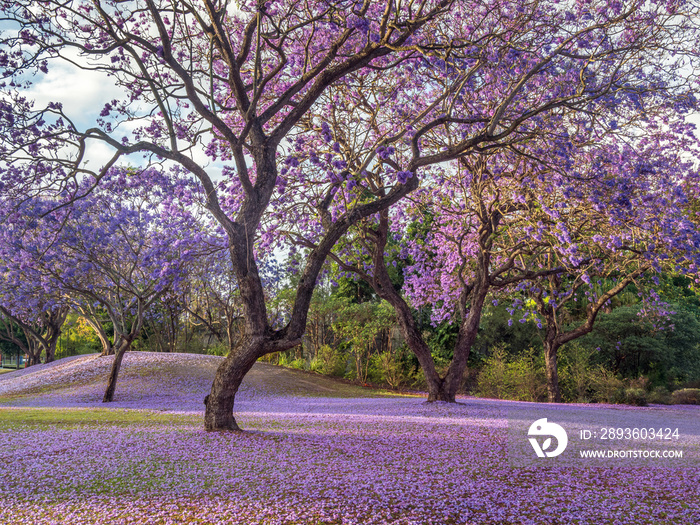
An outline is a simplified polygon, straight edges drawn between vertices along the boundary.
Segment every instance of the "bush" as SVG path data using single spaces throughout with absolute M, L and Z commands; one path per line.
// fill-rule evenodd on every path
M 506 358 L 506 352 L 503 345 L 498 345 L 493 350 L 491 356 L 486 359 L 477 380 L 477 395 L 484 397 L 488 397 L 501 399 L 507 397 L 509 388 L 508 379 L 508 368 Z
M 297 358 L 290 362 L 288 366 L 291 368 L 301 370 L 306 370 L 307 368 L 307 364 L 305 359 L 301 358 Z
M 545 401 L 547 392 L 543 358 L 540 352 L 536 353 L 532 348 L 520 356 L 509 358 L 504 345 L 498 345 L 493 350 L 491 356 L 487 358 L 477 380 L 477 396 L 526 401 Z
M 346 359 L 342 352 L 327 345 L 323 345 L 319 349 L 316 356 L 311 360 L 310 367 L 311 370 L 324 375 L 341 377 L 344 375 L 346 367 Z
M 660 386 L 653 389 L 648 396 L 648 402 L 658 404 L 673 404 L 673 399 L 669 390 L 666 387 Z
M 223 356 L 227 356 L 229 349 L 227 344 L 219 343 L 206 348 L 206 355 Z
M 590 402 L 593 396 L 593 388 L 594 378 L 597 372 L 596 368 L 591 363 L 595 351 L 587 349 L 580 345 L 574 342 L 568 344 L 561 348 L 559 364 L 559 381 L 563 400 L 569 402 L 576 402 L 583 403 Z
M 599 366 L 593 376 L 592 386 L 594 399 L 598 402 L 617 404 L 626 404 L 636 406 L 646 406 L 648 399 L 647 390 L 649 386 L 649 381 L 647 377 L 642 377 L 632 380 L 623 380 L 603 366 Z
M 284 353 L 280 353 L 279 355 L 278 353 L 277 365 L 285 367 L 289 366 L 289 361 L 290 363 L 288 356 Z
M 408 377 L 410 377 L 409 381 L 409 385 L 413 388 L 415 388 L 423 390 L 427 388 L 427 382 L 424 370 L 419 366 L 413 375 Z
M 673 402 L 676 404 L 691 404 L 700 405 L 700 389 L 694 388 L 687 388 L 679 390 L 673 392 L 672 395 Z
M 373 356 L 374 364 L 382 379 L 390 388 L 396 388 L 405 382 L 406 377 L 401 360 L 399 355 L 388 351 Z
M 624 382 L 612 372 L 603 366 L 599 366 L 592 374 L 591 380 L 593 398 L 596 402 L 609 403 L 620 403 L 624 396 Z
M 623 389 L 619 394 L 619 403 L 631 405 L 636 406 L 647 406 L 647 398 L 646 391 L 640 388 L 634 388 L 632 387 Z

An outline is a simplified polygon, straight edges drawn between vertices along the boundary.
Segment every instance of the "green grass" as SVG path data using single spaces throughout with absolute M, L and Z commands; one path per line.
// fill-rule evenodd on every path
M 201 425 L 202 416 L 166 413 L 155 411 L 127 409 L 117 409 L 107 408 L 103 409 L 69 408 L 56 409 L 42 408 L 24 408 L 16 409 L 0 408 L 0 429 L 10 429 L 17 426 L 50 426 L 56 428 L 69 428 L 97 426 L 122 426 L 141 425 L 150 427 L 157 426 L 177 426 L 188 427 Z

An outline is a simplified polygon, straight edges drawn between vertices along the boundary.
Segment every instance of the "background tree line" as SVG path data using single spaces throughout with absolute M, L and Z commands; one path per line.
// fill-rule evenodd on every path
M 658 279 L 646 279 L 630 286 L 604 309 L 591 333 L 563 347 L 560 358 L 560 385 L 564 402 L 669 403 L 686 395 L 695 400 L 692 390 L 700 387 L 700 301 L 689 278 L 667 274 Z M 268 358 L 267 362 L 382 387 L 418 391 L 426 389 L 425 377 L 418 361 L 406 345 L 391 306 L 377 297 L 365 282 L 328 274 L 316 290 L 310 309 L 307 333 L 302 345 Z M 486 305 L 468 367 L 460 385 L 460 393 L 508 399 L 546 401 L 547 390 L 543 345 L 545 333 L 532 314 L 525 318 L 514 315 L 512 294 L 501 294 Z M 203 264 L 195 264 L 181 293 L 161 297 L 146 313 L 142 331 L 132 344 L 131 350 L 202 353 L 225 356 L 231 338 L 240 337 L 237 296 L 223 285 L 226 281 L 213 273 L 202 287 Z M 104 349 L 96 332 L 79 311 L 67 312 L 55 344 L 55 358 L 98 352 Z M 450 322 L 432 323 L 430 308 L 418 308 L 413 313 L 440 371 L 445 371 L 450 362 L 459 327 Z M 0 347 L 7 357 L 24 350 L 33 336 L 7 316 L 0 323 Z M 289 308 L 292 284 L 282 285 L 272 301 L 278 316 L 283 317 Z M 574 324 L 585 315 L 584 301 L 576 302 L 566 312 L 567 323 Z M 114 327 L 105 313 L 98 322 L 109 339 L 114 337 Z M 640 292 L 651 285 L 656 288 L 654 305 Z M 400 265 L 393 274 L 398 287 L 402 281 Z M 39 360 L 47 361 L 45 352 Z

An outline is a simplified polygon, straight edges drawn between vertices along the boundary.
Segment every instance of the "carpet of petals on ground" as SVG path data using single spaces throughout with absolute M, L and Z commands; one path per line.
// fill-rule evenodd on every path
M 128 353 L 115 401 L 107 410 L 99 401 L 110 358 L 84 357 L 0 376 L 0 466 L 0 522 L 41 524 L 146 523 L 403 523 L 408 524 L 557 523 L 700 523 L 699 469 L 589 468 L 585 469 L 517 468 L 509 466 L 506 451 L 506 402 L 466 398 L 456 405 L 427 405 L 418 397 L 317 397 L 280 395 L 274 385 L 255 380 L 245 383 L 237 398 L 237 420 L 247 433 L 207 433 L 201 429 L 202 401 L 219 358 L 205 356 Z

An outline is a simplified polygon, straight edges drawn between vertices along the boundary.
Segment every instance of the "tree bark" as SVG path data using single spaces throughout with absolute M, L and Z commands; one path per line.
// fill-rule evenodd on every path
M 562 400 L 558 376 L 558 371 L 557 354 L 559 346 L 554 340 L 545 340 L 544 346 L 546 375 L 547 381 L 548 401 L 552 403 L 560 403 Z
M 384 299 L 394 308 L 401 331 L 407 345 L 417 358 L 424 373 L 428 389 L 428 402 L 443 401 L 454 402 L 454 395 L 451 400 L 445 390 L 445 381 L 438 373 L 430 349 L 423 338 L 419 327 L 408 304 L 394 288 L 387 270 L 383 255 L 386 235 L 375 245 L 374 264 L 375 275 L 373 279 L 365 279 L 372 287 L 380 298 Z
M 114 352 L 115 357 L 111 367 L 107 386 L 103 398 L 103 403 L 112 402 L 114 397 L 118 377 L 124 355 L 129 350 L 132 340 L 126 337 L 121 337 L 118 348 Z
M 235 396 L 245 376 L 260 356 L 264 355 L 265 341 L 262 337 L 256 338 L 246 337 L 238 346 L 232 349 L 217 370 L 210 394 L 205 397 L 205 430 L 210 431 L 241 431 L 233 415 Z
M 54 361 L 55 359 L 55 353 L 57 340 L 53 342 L 52 343 L 51 342 L 47 348 L 45 363 L 49 363 Z
M 452 360 L 444 380 L 444 400 L 450 402 L 456 402 L 456 395 L 461 385 L 467 365 L 471 349 L 477 336 L 484 304 L 490 288 L 485 276 L 477 276 L 477 283 L 473 291 L 469 310 L 461 325 Z
M 97 316 L 91 315 L 91 312 L 81 307 L 80 312 L 88 324 L 95 332 L 99 339 L 102 346 L 102 351 L 99 356 L 102 357 L 109 355 L 114 355 L 114 348 L 109 339 Z

